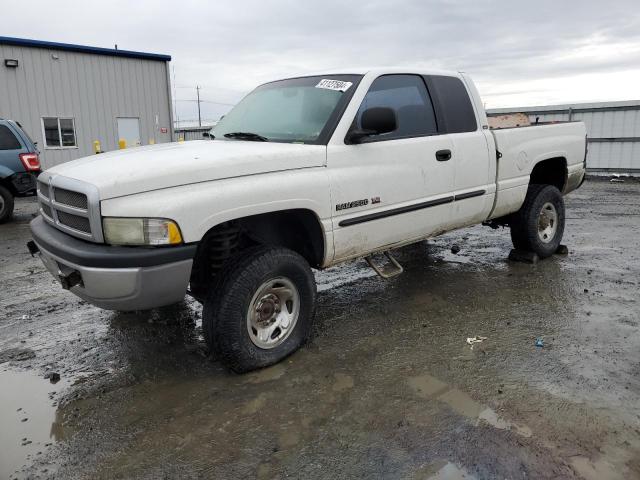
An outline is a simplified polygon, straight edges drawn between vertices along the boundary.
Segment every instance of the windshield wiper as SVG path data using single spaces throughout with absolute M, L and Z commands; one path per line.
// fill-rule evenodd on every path
M 231 132 L 224 134 L 224 137 L 229 138 L 245 140 L 254 141 L 260 141 L 265 142 L 269 141 L 268 138 L 258 134 L 249 132 Z

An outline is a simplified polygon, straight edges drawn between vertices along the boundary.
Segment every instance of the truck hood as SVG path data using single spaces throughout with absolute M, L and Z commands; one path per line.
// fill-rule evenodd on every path
M 97 187 L 102 200 L 176 186 L 208 181 L 265 173 L 322 166 L 326 165 L 326 147 L 318 145 L 240 141 L 232 140 L 203 140 L 138 147 L 85 157 L 59 165 L 47 170 L 50 174 L 57 174 L 89 183 Z

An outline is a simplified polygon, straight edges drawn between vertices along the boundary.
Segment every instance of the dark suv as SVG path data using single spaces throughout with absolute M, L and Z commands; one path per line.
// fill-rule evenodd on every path
M 16 121 L 0 119 L 0 223 L 7 222 L 12 216 L 14 205 L 14 197 L 21 197 L 34 195 L 36 191 L 36 178 L 41 170 L 39 155 L 36 145 Z

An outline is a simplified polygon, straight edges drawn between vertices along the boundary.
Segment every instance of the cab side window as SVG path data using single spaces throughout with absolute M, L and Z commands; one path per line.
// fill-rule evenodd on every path
M 423 79 L 417 75 L 385 75 L 378 78 L 373 82 L 360 107 L 355 119 L 356 127 L 361 128 L 362 113 L 366 110 L 373 107 L 384 107 L 391 108 L 396 114 L 398 128 L 395 131 L 370 137 L 370 141 L 388 140 L 430 135 L 436 134 L 438 130 L 433 105 Z

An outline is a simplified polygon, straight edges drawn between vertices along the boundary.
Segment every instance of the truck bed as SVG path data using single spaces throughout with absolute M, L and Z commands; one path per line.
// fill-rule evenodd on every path
M 525 126 L 491 129 L 498 154 L 496 173 L 496 186 L 498 194 L 498 201 L 491 217 L 495 218 L 511 211 L 518 210 L 524 199 L 533 167 L 540 161 L 550 159 L 566 159 L 567 180 L 563 193 L 567 193 L 578 186 L 584 171 L 586 128 L 582 122 L 564 122 L 562 123 L 541 123 Z

